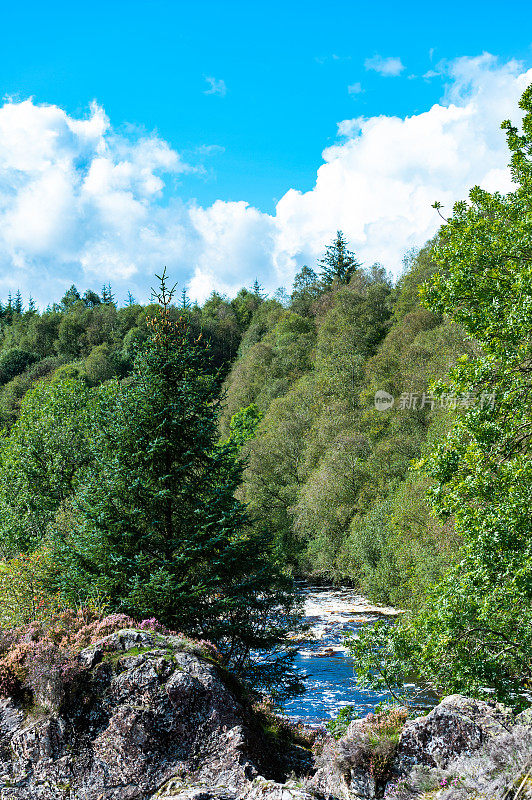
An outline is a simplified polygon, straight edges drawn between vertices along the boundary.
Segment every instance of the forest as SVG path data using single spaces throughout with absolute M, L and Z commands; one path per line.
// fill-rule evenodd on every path
M 350 644 L 366 680 L 403 698 L 408 675 L 414 674 L 436 693 L 463 691 L 480 697 L 490 693 L 518 709 L 529 701 L 532 678 L 531 393 L 532 270 L 530 257 L 532 226 L 532 90 L 522 96 L 523 132 L 505 122 L 515 190 L 506 196 L 476 188 L 452 209 L 435 208 L 445 219 L 436 237 L 405 257 L 404 270 L 394 283 L 383 264 L 362 265 L 339 230 L 316 263 L 301 268 L 292 287 L 267 295 L 258 279 L 231 299 L 214 292 L 201 306 L 190 301 L 185 290 L 176 295 L 165 272 L 156 278 L 152 304 L 117 303 L 110 285 L 81 294 L 75 286 L 44 311 L 18 293 L 6 299 L 0 308 L 0 623 L 3 628 L 21 628 L 80 607 L 145 620 L 214 644 L 226 664 L 251 685 L 284 694 L 299 690 L 285 643 L 298 613 L 293 578 L 353 585 L 373 601 L 397 606 L 407 612 L 395 627 L 382 622 Z M 11 687 L 18 674 L 8 653 L 0 662 L 0 685 Z M 252 654 L 274 650 L 278 657 L 265 663 Z

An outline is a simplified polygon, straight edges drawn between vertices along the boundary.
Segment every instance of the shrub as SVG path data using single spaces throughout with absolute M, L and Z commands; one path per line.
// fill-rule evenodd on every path
M 15 694 L 20 689 L 20 684 L 15 675 L 9 666 L 5 664 L 0 664 L 0 696 L 5 697 Z
M 7 629 L 17 627 L 39 619 L 46 619 L 57 612 L 59 605 L 57 597 L 50 595 L 44 588 L 42 580 L 43 566 L 47 556 L 42 550 L 28 555 L 22 554 L 12 559 L 0 561 L 0 626 Z
M 0 384 L 4 384 L 10 381 L 11 379 L 25 371 L 27 367 L 37 361 L 37 357 L 34 353 L 16 348 L 11 348 L 0 353 Z
M 407 710 L 401 707 L 393 707 L 388 710 L 375 715 L 368 715 L 364 721 L 354 730 L 350 736 L 339 741 L 337 747 L 336 766 L 340 772 L 345 773 L 352 769 L 365 768 L 373 778 L 377 787 L 383 788 L 391 776 L 393 760 L 401 732 L 408 715 Z
M 133 628 L 178 637 L 184 649 L 209 658 L 219 660 L 217 649 L 209 642 L 192 640 L 175 631 L 170 630 L 153 618 L 139 622 L 124 614 L 103 615 L 96 602 L 92 607 L 84 607 L 77 610 L 58 610 L 13 629 L 0 631 L 0 696 L 7 696 L 24 691 L 30 692 L 35 702 L 49 709 L 58 709 L 66 690 L 73 686 L 85 670 L 78 658 L 81 650 L 120 630 Z
M 337 715 L 326 723 L 326 728 L 336 740 L 342 738 L 346 733 L 350 723 L 359 717 L 355 711 L 354 706 L 349 705 L 341 708 Z
M 253 702 L 252 708 L 267 736 L 272 736 L 279 742 L 295 744 L 308 750 L 312 747 L 315 751 L 319 749 L 319 744 L 323 739 L 325 732 L 323 727 L 312 728 L 298 721 L 294 721 L 279 714 L 277 708 L 271 698 L 264 698 L 259 702 Z

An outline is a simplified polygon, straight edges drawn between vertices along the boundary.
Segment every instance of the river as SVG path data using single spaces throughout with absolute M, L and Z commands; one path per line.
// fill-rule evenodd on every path
M 352 705 L 359 714 L 363 715 L 373 710 L 378 703 L 390 699 L 388 695 L 362 688 L 357 682 L 354 662 L 347 652 L 343 640 L 346 633 L 353 632 L 384 617 L 392 618 L 401 613 L 395 609 L 375 606 L 351 589 L 320 587 L 321 588 L 303 587 L 302 591 L 304 596 L 304 617 L 309 626 L 308 638 L 299 642 L 295 665 L 299 671 L 307 676 L 305 693 L 284 703 L 283 712 L 290 718 L 308 723 L 317 723 L 335 716 L 343 706 Z

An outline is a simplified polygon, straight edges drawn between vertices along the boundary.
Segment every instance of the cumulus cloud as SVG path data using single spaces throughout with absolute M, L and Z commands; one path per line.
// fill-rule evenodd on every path
M 508 154 L 500 122 L 507 117 L 519 119 L 518 98 L 532 79 L 532 70 L 524 72 L 515 61 L 500 66 L 494 57 L 486 54 L 477 58 L 460 59 L 447 66 L 447 86 L 444 100 L 423 113 L 404 118 L 384 116 L 356 118 L 339 123 L 339 143 L 325 150 L 314 188 L 308 192 L 288 191 L 277 205 L 276 216 L 278 227 L 276 258 L 292 259 L 300 264 L 303 256 L 314 259 L 337 228 L 343 229 L 355 250 L 366 263 L 379 261 L 396 273 L 400 270 L 402 255 L 411 248 L 422 244 L 436 232 L 439 221 L 430 205 L 437 199 L 449 209 L 456 200 L 466 197 L 471 186 L 478 184 L 490 190 L 509 191 L 512 179 L 507 168 Z
M 352 95 L 360 94 L 364 91 L 360 82 L 356 82 L 354 83 L 349 85 L 348 88 L 348 93 Z
M 434 235 L 440 221 L 430 204 L 439 199 L 448 210 L 456 200 L 464 198 L 472 184 L 505 191 L 511 188 L 506 145 L 500 122 L 506 118 L 519 119 L 518 98 L 532 78 L 517 62 L 501 63 L 486 54 L 437 65 L 446 82 L 444 98 L 428 110 L 405 118 L 387 116 L 357 117 L 339 122 L 337 143 L 325 150 L 313 189 L 304 193 L 293 187 L 279 200 L 274 214 L 266 214 L 244 202 L 217 201 L 206 208 L 182 199 L 173 184 L 180 174 L 195 169 L 158 136 L 141 133 L 117 134 L 101 107 L 94 104 L 84 119 L 74 118 L 56 106 L 38 105 L 31 101 L 7 102 L 0 109 L 0 298 L 19 288 L 45 305 L 60 296 L 73 281 L 81 290 L 111 281 L 120 297 L 130 289 L 138 299 L 148 299 L 153 273 L 166 264 L 173 278 L 188 286 L 190 295 L 202 300 L 215 288 L 230 295 L 256 278 L 270 290 L 291 284 L 295 271 L 305 263 L 314 264 L 337 229 L 342 228 L 360 259 L 368 265 L 378 260 L 397 275 L 405 252 Z
M 114 134 L 103 110 L 95 104 L 86 119 L 75 119 L 56 106 L 37 105 L 29 100 L 19 103 L 7 102 L 0 110 L 0 297 L 8 290 L 20 286 L 43 302 L 51 300 L 74 280 L 96 284 L 109 280 L 121 282 L 153 267 L 154 254 L 161 255 L 163 239 L 168 235 L 174 246 L 179 238 L 179 207 L 170 221 L 166 210 L 157 206 L 165 184 L 161 176 L 176 175 L 191 169 L 167 143 L 155 136 L 139 134 L 132 140 Z
M 209 85 L 209 86 L 205 91 L 204 89 L 204 94 L 211 95 L 217 95 L 222 97 L 226 95 L 227 89 L 224 79 L 217 79 L 211 76 L 204 78 Z
M 374 57 L 366 59 L 364 63 L 365 69 L 369 71 L 375 71 L 381 75 L 387 77 L 395 77 L 401 74 L 401 73 L 405 68 L 400 58 L 398 57 L 383 57 L 379 55 L 375 55 Z

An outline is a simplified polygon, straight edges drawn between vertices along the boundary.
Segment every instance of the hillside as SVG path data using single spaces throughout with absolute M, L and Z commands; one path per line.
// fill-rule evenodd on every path
M 411 460 L 419 457 L 424 446 L 448 427 L 459 410 L 441 408 L 441 403 L 421 401 L 431 382 L 445 376 L 456 359 L 473 347 L 456 326 L 421 306 L 418 287 L 434 273 L 430 244 L 409 259 L 402 277 L 394 287 L 381 266 L 366 270 L 358 266 L 346 277 L 333 276 L 328 283 L 307 267 L 297 278 L 291 298 L 268 299 L 257 285 L 229 301 L 214 293 L 202 307 L 190 303 L 185 294 L 172 310 L 173 318 L 186 317 L 192 329 L 209 341 L 210 366 L 224 379 L 224 407 L 220 422 L 222 438 L 229 435 L 232 416 L 253 405 L 260 420 L 254 436 L 245 445 L 243 455 L 246 462 L 240 493 L 260 527 L 265 525 L 277 543 L 279 558 L 296 575 L 355 583 L 374 599 L 406 606 L 440 575 L 443 567 L 456 554 L 458 543 L 451 526 L 442 526 L 432 519 L 422 498 L 427 479 L 410 472 Z M 7 428 L 16 420 L 22 396 L 37 382 L 75 377 L 91 388 L 113 379 L 125 380 L 132 370 L 135 351 L 148 337 L 147 319 L 156 307 L 134 304 L 118 308 L 109 286 L 100 295 L 87 291 L 82 298 L 73 286 L 61 301 L 41 313 L 34 308 L 25 311 L 20 296 L 2 308 L 0 356 L 0 413 Z M 376 411 L 373 397 L 378 389 L 391 393 L 397 404 L 389 411 Z M 401 396 L 417 396 L 416 408 L 399 408 Z

